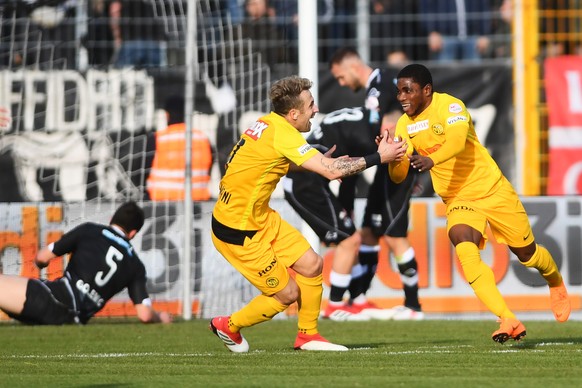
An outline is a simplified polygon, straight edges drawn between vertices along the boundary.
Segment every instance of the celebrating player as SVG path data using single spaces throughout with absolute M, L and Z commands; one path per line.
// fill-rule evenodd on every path
M 157 312 L 152 308 L 150 299 L 146 289 L 146 273 L 145 268 L 130 242 L 144 224 L 144 212 L 135 202 L 128 202 L 118 208 L 111 219 L 109 226 L 92 223 L 84 223 L 63 235 L 59 240 L 40 250 L 34 261 L 39 268 L 45 268 L 52 259 L 67 253 L 71 254 L 63 277 L 53 281 L 5 275 L 0 275 L 0 308 L 11 317 L 28 324 L 49 324 L 86 323 L 116 294 L 126 288 L 135 306 L 138 318 L 145 323 L 170 323 L 172 319 L 168 312 Z
M 446 205 L 448 235 L 459 258 L 465 277 L 477 296 L 492 313 L 499 317 L 500 328 L 492 333 L 492 339 L 502 344 L 509 339 L 519 340 L 526 335 L 526 328 L 508 307 L 496 286 L 493 272 L 481 259 L 479 250 L 484 248 L 486 237 L 485 231 L 488 223 L 498 243 L 506 243 L 524 266 L 537 269 L 549 286 L 552 310 L 556 319 L 561 322 L 568 320 L 571 308 L 564 282 L 555 262 L 547 249 L 536 243 L 526 212 L 518 196 L 495 162 L 477 138 L 472 119 L 462 101 L 448 94 L 433 92 L 432 74 L 424 65 L 412 64 L 401 69 L 397 78 L 397 97 L 405 112 L 397 122 L 396 137 L 409 144 L 407 151 L 409 158 L 389 163 L 389 173 L 392 180 L 399 182 L 405 178 L 410 167 L 419 171 L 430 171 L 435 191 Z M 414 149 L 419 155 L 412 155 Z
M 330 158 L 308 144 L 301 133 L 310 131 L 310 121 L 318 111 L 310 90 L 312 81 L 296 76 L 290 76 L 273 83 L 270 92 L 272 112 L 260 118 L 244 132 L 230 154 L 224 175 L 220 183 L 219 197 L 213 211 L 212 224 L 212 240 L 218 251 L 250 282 L 262 292 L 244 307 L 230 316 L 216 317 L 211 320 L 210 328 L 232 352 L 247 352 L 250 346 L 239 330 L 269 320 L 298 300 L 298 331 L 294 348 L 305 350 L 346 351 L 347 347 L 331 343 L 318 333 L 318 320 L 322 295 L 322 275 L 323 259 L 310 246 L 301 233 L 282 219 L 279 214 L 269 207 L 269 200 L 280 178 L 286 174 L 291 163 L 331 179 L 337 179 L 360 172 L 369 167 L 402 158 L 406 145 L 397 146 L 390 140 L 380 142 L 376 151 L 363 157 L 348 157 Z M 295 271 L 294 278 L 289 275 L 288 267 Z

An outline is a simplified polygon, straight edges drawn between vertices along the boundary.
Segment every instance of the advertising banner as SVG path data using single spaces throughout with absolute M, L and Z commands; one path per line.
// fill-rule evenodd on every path
M 428 316 L 479 314 L 490 319 L 492 315 L 477 299 L 466 281 L 446 233 L 445 207 L 437 198 L 415 198 L 411 205 L 409 238 L 417 255 L 421 305 Z M 22 203 L 18 204 L 0 204 L 0 261 L 3 273 L 52 279 L 61 276 L 67 257 L 57 261 L 40 272 L 33 264 L 34 256 L 39 249 L 82 222 L 89 221 L 106 223 L 115 208 L 114 203 L 101 205 L 50 203 Z M 144 206 L 147 218 L 143 228 L 131 242 L 147 268 L 148 288 L 155 305 L 177 314 L 182 312 L 184 260 L 184 216 L 182 203 L 146 202 Z M 259 293 L 214 249 L 209 232 L 213 202 L 195 203 L 190 270 L 193 315 L 204 318 L 228 314 L 240 308 Z M 536 240 L 551 252 L 562 273 L 572 301 L 572 319 L 581 318 L 582 298 L 582 197 L 525 197 L 523 201 L 530 218 Z M 514 312 L 536 313 L 542 318 L 552 319 L 548 286 L 537 272 L 522 265 L 506 246 L 497 244 L 489 233 L 489 241 L 481 259 L 492 267 L 499 289 Z M 399 273 L 386 246 L 382 245 L 377 274 L 367 296 L 379 305 L 387 308 L 402 304 L 403 294 Z M 108 303 L 100 316 L 131 316 L 135 314 L 127 294 L 121 294 Z M 284 200 L 272 200 L 271 204 L 293 227 L 302 228 L 302 221 Z M 329 276 L 334 254 L 333 248 L 322 252 L 324 259 L 324 303 L 329 291 Z M 365 202 L 358 199 L 355 210 L 356 220 L 359 224 Z M 294 313 L 290 308 L 282 317 Z
M 577 195 L 582 194 L 582 56 L 563 56 L 546 59 L 544 65 L 545 85 L 549 119 L 549 162 L 548 195 Z

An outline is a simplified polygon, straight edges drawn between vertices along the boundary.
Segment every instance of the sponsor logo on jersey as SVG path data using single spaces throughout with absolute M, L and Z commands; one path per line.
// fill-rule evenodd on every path
M 254 140 L 258 140 L 262 135 L 263 131 L 268 128 L 268 124 L 264 122 L 259 120 L 254 123 L 251 127 L 247 129 L 244 133 L 245 134 Z
M 447 123 L 448 125 L 452 125 L 461 121 L 467 122 L 468 121 L 467 117 L 458 115 L 460 116 L 454 116 L 450 117 L 447 119 Z
M 432 130 L 434 134 L 439 135 L 443 134 L 444 130 L 443 126 L 439 123 L 432 125 Z
M 429 122 L 428 120 L 425 120 L 415 123 L 407 125 L 407 130 L 409 135 L 411 134 L 415 134 L 421 131 L 426 130 L 429 128 Z
M 310 144 L 304 144 L 306 145 L 302 145 L 298 150 L 299 154 L 301 155 L 305 155 L 309 150 L 313 148 Z
M 76 288 L 94 303 L 98 308 L 104 305 L 105 301 L 102 297 L 96 290 L 91 288 L 91 284 L 85 283 L 82 279 L 78 279 L 76 283 Z
M 269 265 L 265 267 L 265 268 L 258 272 L 258 276 L 261 277 L 266 274 L 270 272 L 276 265 L 278 260 L 274 259 L 269 263 Z
M 462 111 L 462 107 L 457 103 L 453 103 L 449 105 L 449 112 L 454 113 L 458 113 Z
M 128 242 L 120 236 L 119 236 L 112 232 L 107 229 L 103 229 L 102 232 L 103 235 L 110 240 L 114 241 L 125 249 L 129 256 L 133 256 L 133 249 L 130 243 Z
M 333 241 L 337 240 L 338 236 L 338 233 L 334 231 L 327 231 L 325 236 L 325 240 L 328 241 Z
M 454 206 L 447 211 L 447 215 L 448 215 L 454 212 L 460 211 L 464 211 L 475 212 L 475 209 L 471 207 L 464 205 L 457 205 L 459 206 Z

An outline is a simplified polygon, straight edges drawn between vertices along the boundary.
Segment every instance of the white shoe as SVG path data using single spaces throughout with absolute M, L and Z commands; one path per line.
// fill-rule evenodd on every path
M 298 334 L 294 347 L 295 350 L 320 351 L 348 351 L 348 348 L 342 345 L 335 344 L 331 343 L 319 334 L 311 335 L 302 334 Z
M 388 320 L 392 319 L 395 313 L 394 309 L 384 309 L 377 307 L 374 303 L 367 301 L 366 303 L 360 304 L 353 304 L 352 307 L 359 311 L 359 314 L 369 317 L 370 319 L 381 320 Z
M 359 311 L 352 306 L 343 304 L 341 305 L 334 305 L 328 304 L 327 308 L 323 311 L 322 316 L 323 318 L 338 322 L 351 321 L 369 321 L 371 318 L 367 315 L 359 313 Z
M 240 333 L 234 333 L 229 330 L 228 325 L 229 316 L 214 317 L 210 322 L 209 328 L 213 331 L 213 333 L 219 337 L 227 348 L 232 352 L 237 353 L 245 353 L 249 351 L 249 345 L 245 338 Z
M 424 319 L 424 313 L 421 311 L 417 311 L 412 309 L 405 306 L 397 306 L 392 309 L 393 313 L 392 319 L 398 321 L 405 320 L 409 320 L 416 321 Z

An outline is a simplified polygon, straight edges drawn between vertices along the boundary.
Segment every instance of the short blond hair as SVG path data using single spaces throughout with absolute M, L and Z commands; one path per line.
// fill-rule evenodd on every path
M 271 87 L 270 92 L 270 98 L 273 111 L 278 114 L 285 115 L 292 109 L 302 109 L 302 102 L 299 95 L 305 90 L 309 90 L 312 86 L 312 82 L 308 79 L 294 75 L 277 80 Z

